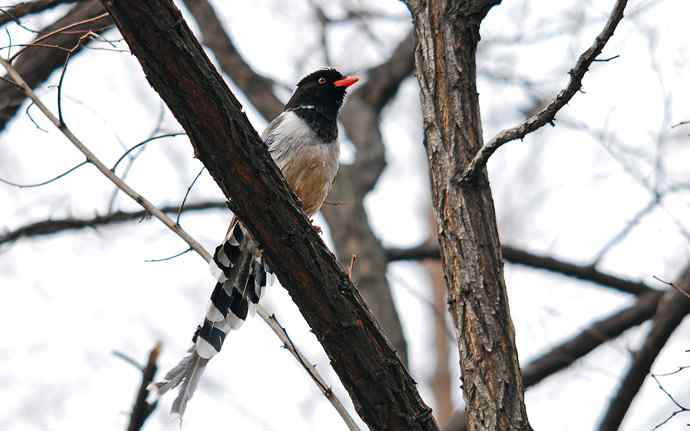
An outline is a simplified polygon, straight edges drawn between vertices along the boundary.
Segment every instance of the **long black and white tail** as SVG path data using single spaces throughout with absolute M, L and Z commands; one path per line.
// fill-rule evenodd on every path
M 150 393 L 160 396 L 179 386 L 179 393 L 172 406 L 171 412 L 182 418 L 188 402 L 194 393 L 200 378 L 209 360 L 220 351 L 226 336 L 230 330 L 237 329 L 242 325 L 261 297 L 267 281 L 268 266 L 263 262 L 257 245 L 250 237 L 245 235 L 239 223 L 233 222 L 225 241 L 216 248 L 211 268 L 218 280 L 212 293 L 209 307 L 202 325 L 198 326 L 193 338 L 193 343 L 182 360 L 166 374 L 163 380 L 149 386 Z

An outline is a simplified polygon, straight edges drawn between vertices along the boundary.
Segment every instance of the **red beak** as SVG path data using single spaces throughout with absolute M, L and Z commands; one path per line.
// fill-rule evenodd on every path
M 359 78 L 355 76 L 346 76 L 346 77 L 340 80 L 334 81 L 333 84 L 337 87 L 342 87 L 346 88 L 354 84 L 359 81 Z

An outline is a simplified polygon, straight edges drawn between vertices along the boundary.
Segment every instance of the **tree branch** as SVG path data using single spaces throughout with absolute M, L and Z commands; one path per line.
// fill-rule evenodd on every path
M 27 238 L 44 236 L 72 230 L 78 230 L 128 222 L 136 220 L 142 220 L 152 215 L 147 209 L 135 211 L 119 211 L 84 219 L 71 217 L 56 219 L 43 220 L 25 225 L 13 230 L 8 231 L 0 235 L 0 245 L 7 244 L 22 238 Z M 219 201 L 206 201 L 197 203 L 185 205 L 182 212 L 207 210 L 210 209 L 227 209 L 226 203 Z M 160 212 L 168 214 L 177 214 L 180 210 L 180 206 L 169 205 L 160 208 Z
M 579 265 L 544 255 L 535 254 L 528 251 L 507 245 L 502 246 L 504 259 L 510 263 L 522 265 L 545 270 L 612 288 L 620 291 L 639 296 L 656 290 L 640 281 L 633 281 L 602 272 L 589 265 Z M 440 259 L 440 252 L 437 246 L 420 245 L 416 247 L 406 248 L 390 248 L 385 251 L 389 261 L 434 259 Z
M 153 382 L 158 368 L 157 362 L 161 349 L 160 342 L 150 351 L 146 366 L 142 370 L 142 380 L 138 390 L 136 398 L 130 414 L 130 420 L 126 431 L 138 431 L 142 428 L 144 423 L 157 406 L 157 400 L 150 404 L 147 400 L 148 391 L 147 388 L 149 384 Z
M 651 329 L 641 347 L 633 356 L 633 360 L 618 389 L 610 403 L 599 426 L 599 431 L 615 431 L 619 429 L 631 404 L 641 387 L 658 355 L 670 337 L 683 320 L 690 312 L 690 301 L 686 295 L 690 290 L 690 264 L 683 271 L 674 284 L 679 290 L 672 289 L 665 293 L 659 304 Z
M 12 21 L 19 22 L 20 18 L 29 15 L 39 13 L 58 5 L 63 4 L 76 2 L 78 0 L 36 0 L 32 1 L 22 2 L 7 8 L 0 8 L 0 27 Z
M 411 378 L 362 301 L 356 289 L 318 236 L 296 202 L 284 179 L 268 154 L 264 144 L 245 116 L 240 105 L 205 55 L 177 9 L 167 0 L 109 0 L 104 2 L 134 54 L 139 60 L 152 87 L 157 90 L 189 135 L 197 155 L 226 195 L 232 199 L 234 211 L 252 235 L 264 247 L 264 254 L 326 351 L 336 371 L 365 422 L 374 430 L 392 429 L 437 430 L 429 409 L 422 401 Z
M 55 70 L 64 65 L 67 57 L 77 55 L 91 39 L 82 37 L 89 33 L 99 34 L 110 28 L 112 22 L 108 16 L 76 27 L 67 32 L 58 32 L 44 40 L 37 46 L 28 46 L 23 50 L 23 54 L 14 62 L 14 66 L 17 71 L 25 80 L 30 88 L 34 89 L 44 82 Z M 63 17 L 41 31 L 41 38 L 50 33 L 70 25 L 99 16 L 106 11 L 98 0 L 90 0 L 78 4 Z M 25 93 L 7 81 L 0 81 L 0 131 L 4 129 L 26 99 Z
M 549 123 L 553 124 L 556 115 L 561 108 L 565 106 L 582 87 L 582 80 L 591 65 L 601 53 L 604 47 L 613 34 L 618 24 L 622 20 L 627 0 L 617 0 L 611 13 L 603 29 L 589 48 L 581 54 L 573 68 L 569 72 L 570 78 L 567 86 L 557 94 L 553 100 L 518 126 L 502 131 L 486 144 L 481 147 L 464 171 L 459 171 L 454 180 L 458 179 L 462 183 L 476 181 L 492 154 L 501 146 L 516 139 L 522 139 L 528 134 Z

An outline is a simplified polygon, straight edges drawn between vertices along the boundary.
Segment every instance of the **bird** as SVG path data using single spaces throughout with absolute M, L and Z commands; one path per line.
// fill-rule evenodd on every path
M 355 76 L 345 76 L 331 67 L 312 72 L 299 81 L 294 92 L 280 114 L 271 121 L 261 136 L 271 156 L 299 200 L 307 216 L 311 218 L 320 210 L 331 188 L 338 170 L 340 148 L 338 138 L 337 118 L 348 88 L 360 80 Z M 233 216 L 224 241 L 216 247 L 210 267 L 217 281 L 211 295 L 210 303 L 203 322 L 195 331 L 191 345 L 183 359 L 165 375 L 161 381 L 150 384 L 148 388 L 151 398 L 156 399 L 171 390 L 180 387 L 170 412 L 181 421 L 187 406 L 209 361 L 220 352 L 228 332 L 239 329 L 259 301 L 272 275 L 272 270 L 262 255 L 261 248 L 237 218 Z

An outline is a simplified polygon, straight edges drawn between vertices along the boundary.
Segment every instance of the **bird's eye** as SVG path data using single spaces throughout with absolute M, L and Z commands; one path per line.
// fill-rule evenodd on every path
M 318 82 L 320 85 L 324 85 L 326 83 L 326 79 L 324 77 L 320 77 L 318 80 Z

